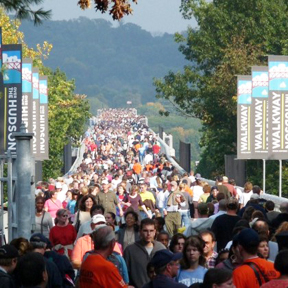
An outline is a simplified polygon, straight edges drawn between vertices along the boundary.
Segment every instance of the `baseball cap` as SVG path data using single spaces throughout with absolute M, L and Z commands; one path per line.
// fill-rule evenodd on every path
M 106 219 L 105 219 L 104 215 L 100 214 L 98 214 L 94 215 L 91 219 L 91 223 L 96 224 L 103 222 L 106 223 Z
M 260 240 L 259 237 L 258 233 L 253 229 L 249 228 L 244 228 L 239 234 L 234 237 L 233 241 L 237 241 L 239 245 L 244 246 L 242 247 L 256 246 L 258 245 Z
M 49 244 L 49 240 L 42 234 L 40 233 L 36 233 L 32 235 L 30 239 L 30 243 L 35 247 L 33 248 L 44 248 Z
M 19 255 L 18 251 L 13 245 L 7 244 L 0 247 L 0 259 L 10 259 L 14 258 L 19 257 Z
M 180 260 L 183 256 L 183 254 L 181 253 L 173 253 L 170 251 L 166 249 L 164 249 L 156 252 L 151 261 L 151 264 L 158 267 L 161 267 L 168 264 L 169 262 L 174 261 Z
M 107 184 L 106 185 L 110 183 L 109 182 L 107 179 L 103 179 L 105 180 L 102 180 L 102 184 L 105 184 L 103 185 Z
M 200 179 L 201 178 L 201 174 L 199 173 L 198 172 L 195 176 L 195 179 Z

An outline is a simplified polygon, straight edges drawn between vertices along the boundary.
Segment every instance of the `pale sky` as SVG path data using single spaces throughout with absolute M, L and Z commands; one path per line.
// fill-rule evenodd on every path
M 143 29 L 156 34 L 166 32 L 171 34 L 177 32 L 185 31 L 189 25 L 190 26 L 195 27 L 196 23 L 194 20 L 187 20 L 183 19 L 181 14 L 179 11 L 179 7 L 181 3 L 181 0 L 138 0 L 138 4 L 131 4 L 134 11 L 133 15 L 129 16 L 125 16 L 123 22 L 126 23 L 130 22 L 141 26 Z M 109 20 L 117 25 L 117 21 L 113 21 L 111 16 L 99 13 L 99 11 L 95 12 L 94 8 L 88 9 L 83 11 L 77 4 L 78 0 L 45 0 L 41 7 L 52 10 L 52 20 L 67 20 L 76 18 L 83 16 L 90 18 L 102 18 Z

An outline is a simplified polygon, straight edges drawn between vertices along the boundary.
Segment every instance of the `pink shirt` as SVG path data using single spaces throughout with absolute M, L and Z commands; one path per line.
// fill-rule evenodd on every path
M 60 200 L 53 200 L 49 199 L 45 202 L 44 207 L 45 208 L 47 208 L 52 218 L 56 218 L 56 214 L 57 210 L 58 210 L 62 208 L 62 204 Z

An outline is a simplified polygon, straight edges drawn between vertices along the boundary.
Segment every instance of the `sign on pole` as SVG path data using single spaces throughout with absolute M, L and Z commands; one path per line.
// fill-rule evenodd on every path
M 22 120 L 24 123 L 27 130 L 27 132 L 33 132 L 32 113 L 33 102 L 32 95 L 32 59 L 25 59 L 27 58 L 23 59 L 22 68 Z
M 268 67 L 258 66 L 253 66 L 252 69 L 252 92 L 251 115 L 251 145 L 252 149 L 251 154 L 251 159 L 268 159 Z
M 268 56 L 269 78 L 269 103 L 268 101 L 269 109 L 269 160 L 276 159 L 280 160 L 283 159 L 288 159 L 288 56 Z
M 35 156 L 35 160 L 39 159 L 39 108 L 39 69 L 37 68 L 32 68 L 32 78 L 33 88 L 32 113 L 32 131 L 34 134 L 32 142 L 32 151 L 34 158 Z
M 251 76 L 238 76 L 237 79 L 237 159 L 251 159 L 251 102 L 252 102 L 251 98 L 252 88 L 252 80 Z
M 40 96 L 39 115 L 40 119 L 39 120 L 39 154 L 40 160 L 48 160 L 49 158 L 49 141 L 48 120 L 48 80 L 47 76 L 40 76 L 39 78 Z
M 22 118 L 22 45 L 18 44 L 13 44 L 9 45 L 2 45 L 2 57 L 3 79 L 4 92 L 2 101 L 3 105 L 3 115 L 2 119 L 4 120 L 2 124 L 3 126 L 3 136 L 4 140 L 3 147 L 3 151 L 6 152 L 10 150 L 12 154 L 16 154 L 16 139 L 12 135 L 13 131 L 14 132 L 20 131 L 20 127 Z

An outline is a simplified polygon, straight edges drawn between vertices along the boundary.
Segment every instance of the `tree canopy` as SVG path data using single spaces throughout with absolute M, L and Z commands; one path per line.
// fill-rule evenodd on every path
M 38 5 L 44 2 L 42 1 L 44 0 L 12 0 L 14 1 L 8 0 L 0 0 L 0 6 L 6 10 L 8 12 L 15 12 L 18 19 L 32 19 L 36 25 L 42 23 L 42 21 L 46 19 L 50 19 L 51 15 L 51 10 L 46 11 L 41 8 L 39 8 L 35 10 L 31 8 L 31 5 Z
M 184 71 L 180 73 L 169 72 L 163 79 L 155 79 L 157 97 L 166 99 L 172 102 L 184 115 L 199 118 L 203 125 L 203 132 L 200 144 L 203 148 L 202 159 L 198 168 L 204 176 L 210 177 L 214 174 L 224 172 L 224 154 L 236 154 L 236 75 L 250 74 L 252 65 L 267 65 L 267 54 L 284 54 L 287 50 L 287 42 L 288 38 L 285 32 L 288 27 L 288 1 L 278 0 L 273 1 L 263 0 L 216 0 L 208 3 L 203 0 L 182 0 L 181 9 L 184 17 L 190 19 L 193 15 L 199 24 L 196 29 L 188 28 L 187 36 L 176 34 L 175 39 L 180 45 L 179 49 L 192 64 L 184 67 Z M 167 116 L 169 111 L 164 111 Z
M 0 25 L 2 28 L 2 38 L 3 44 L 11 44 L 22 43 L 23 58 L 31 58 L 33 61 L 33 66 L 39 68 L 40 74 L 48 76 L 48 93 L 49 145 L 49 160 L 43 161 L 43 178 L 56 177 L 61 173 L 61 169 L 63 165 L 63 147 L 70 141 L 76 144 L 85 131 L 87 121 L 90 116 L 89 110 L 90 106 L 88 101 L 85 95 L 74 94 L 75 86 L 74 80 L 68 80 L 64 72 L 59 69 L 53 70 L 43 65 L 43 59 L 48 57 L 53 45 L 45 41 L 42 45 L 38 44 L 35 50 L 28 47 L 24 40 L 24 34 L 19 31 L 20 21 L 11 21 L 7 15 L 0 8 Z

